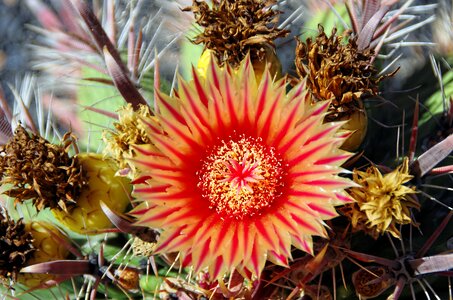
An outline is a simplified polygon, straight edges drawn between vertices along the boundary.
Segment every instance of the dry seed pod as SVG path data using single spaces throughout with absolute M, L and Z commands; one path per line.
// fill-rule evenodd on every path
M 104 160 L 100 154 L 80 154 L 71 158 L 68 153 L 68 148 L 74 141 L 70 133 L 65 134 L 63 145 L 55 145 L 38 135 L 28 133 L 25 128 L 19 125 L 8 143 L 0 148 L 0 183 L 12 185 L 4 194 L 15 198 L 15 202 L 22 203 L 30 198 L 38 211 L 49 207 L 58 219 L 71 230 L 81 233 L 95 232 L 97 230 L 112 227 L 111 223 L 101 210 L 99 201 L 103 201 L 115 211 L 123 212 L 130 202 L 129 197 L 131 187 L 127 179 L 114 177 L 117 167 L 113 161 Z
M 129 268 L 125 268 L 120 270 L 116 270 L 115 275 L 116 279 L 116 283 L 122 288 L 128 291 L 134 291 L 139 289 L 139 284 L 140 278 L 139 274 L 136 269 Z

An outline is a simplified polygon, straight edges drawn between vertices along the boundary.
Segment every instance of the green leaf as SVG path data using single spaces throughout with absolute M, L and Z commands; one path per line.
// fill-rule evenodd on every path
M 440 89 L 433 94 L 432 94 L 424 104 L 427 109 L 422 115 L 419 121 L 419 126 L 425 125 L 427 123 L 431 120 L 433 116 L 444 113 L 443 112 L 444 107 L 442 94 Z M 447 100 L 453 95 L 453 71 L 450 71 L 443 75 L 443 83 L 445 96 Z
M 70 300 L 74 298 L 74 292 L 72 284 L 70 280 L 66 281 L 61 283 L 58 286 L 50 288 L 37 290 L 29 293 L 23 293 L 29 289 L 29 288 L 21 284 L 17 283 L 14 286 L 14 291 L 15 299 L 27 300 L 48 299 L 50 300 L 55 299 L 65 299 L 67 294 Z M 2 285 L 0 283 L 0 296 L 8 293 Z M 10 291 L 9 293 L 10 295 L 12 291 Z
M 302 31 L 301 40 L 304 41 L 308 38 L 314 38 L 318 33 L 318 24 L 321 24 L 324 28 L 325 33 L 329 36 L 333 28 L 337 28 L 337 32 L 341 34 L 345 29 L 341 21 L 332 9 L 326 9 L 317 13 L 310 19 L 306 22 Z M 334 7 L 338 14 L 339 14 L 346 24 L 350 24 L 350 22 L 346 7 L 344 4 L 339 4 L 334 6 Z
M 180 68 L 183 78 L 187 79 L 191 78 L 191 70 L 192 66 L 198 66 L 198 61 L 203 51 L 203 44 L 197 45 L 194 44 L 190 41 L 195 37 L 195 33 L 203 29 L 197 25 L 195 26 L 197 27 L 190 32 L 195 32 L 191 35 L 189 35 L 182 41 L 181 46 Z
M 163 281 L 163 277 L 152 276 L 150 275 L 148 276 L 142 276 L 140 279 L 140 286 L 147 295 L 147 293 L 154 294 L 157 290 L 158 292 L 159 288 Z

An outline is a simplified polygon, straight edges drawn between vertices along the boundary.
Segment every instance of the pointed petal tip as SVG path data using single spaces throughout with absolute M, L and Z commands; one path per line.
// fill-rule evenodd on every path
M 20 272 L 25 273 L 45 274 L 64 275 L 75 275 L 90 274 L 90 263 L 85 260 L 55 260 L 57 261 L 52 261 L 34 264 L 34 265 L 27 266 L 21 269 Z

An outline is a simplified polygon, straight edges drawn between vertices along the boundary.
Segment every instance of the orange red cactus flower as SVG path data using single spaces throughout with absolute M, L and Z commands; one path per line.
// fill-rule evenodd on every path
M 162 229 L 155 249 L 156 253 L 179 252 L 185 266 L 193 266 L 196 271 L 207 270 L 213 279 L 236 270 L 248 278 L 258 278 L 267 260 L 287 267 L 292 245 L 309 253 L 313 253 L 312 236 L 327 236 L 324 221 L 338 215 L 334 207 L 352 201 L 344 189 L 355 184 L 350 180 L 339 176 L 342 164 L 351 154 L 339 149 L 347 136 L 336 133 L 343 123 L 323 122 L 329 103 L 324 102 L 313 105 L 303 81 L 288 92 L 285 80 L 272 81 L 269 71 L 257 83 L 250 59 L 246 58 L 234 72 L 229 65 L 222 69 L 215 63 L 210 63 L 206 77 L 194 70 L 191 82 L 180 79 L 174 97 L 157 90 L 157 109 L 154 118 L 143 118 L 151 144 L 135 146 L 137 156 L 129 161 L 140 171 L 141 177 L 135 180 L 134 194 L 140 204 L 132 211 L 139 225 Z

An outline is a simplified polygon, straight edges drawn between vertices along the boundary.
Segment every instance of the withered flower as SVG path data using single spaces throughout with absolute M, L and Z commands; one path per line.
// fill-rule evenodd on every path
M 66 146 L 60 145 L 55 145 L 38 135 L 28 133 L 23 127 L 19 125 L 10 141 L 5 145 L 0 148 L 0 184 L 10 184 L 13 186 L 4 193 L 7 195 L 15 198 L 15 203 L 22 202 L 29 199 L 33 199 L 33 203 L 37 210 L 41 210 L 48 207 L 52 209 L 57 208 L 67 211 L 74 207 L 76 199 L 82 188 L 86 183 L 82 170 L 76 158 L 69 157 Z
M 25 265 L 27 261 L 32 255 L 35 250 L 33 243 L 33 237 L 31 233 L 25 230 L 25 226 L 21 218 L 17 222 L 13 220 L 7 215 L 0 214 L 0 282 L 7 285 L 9 280 L 16 281 L 18 273 Z
M 334 28 L 330 37 L 325 34 L 323 27 L 319 25 L 319 33 L 314 41 L 309 37 L 305 43 L 298 41 L 296 52 L 296 64 L 297 72 L 300 77 L 307 77 L 307 85 L 318 101 L 332 99 L 332 103 L 330 108 L 329 121 L 337 120 L 342 116 L 350 113 L 358 107 L 357 101 L 363 96 L 368 95 L 376 95 L 378 91 L 378 84 L 384 77 L 377 77 L 377 70 L 371 63 L 371 59 L 374 54 L 373 50 L 369 48 L 363 50 L 359 50 L 355 38 L 350 38 L 345 34 L 341 36 L 337 35 L 337 30 Z
M 420 203 L 411 195 L 417 192 L 414 188 L 404 185 L 414 177 L 409 174 L 408 160 L 406 157 L 402 164 L 392 172 L 382 175 L 380 171 L 374 166 L 369 167 L 365 172 L 357 170 L 353 170 L 353 180 L 361 186 L 349 188 L 349 193 L 357 201 L 346 205 L 340 209 L 342 213 L 350 219 L 352 227 L 354 231 L 362 230 L 376 239 L 381 235 L 387 232 L 400 239 L 400 232 L 396 225 L 410 224 L 413 223 L 410 212 L 410 208 L 420 208 Z
M 249 52 L 252 61 L 265 61 L 270 48 L 273 52 L 275 46 L 273 40 L 279 37 L 283 37 L 287 35 L 289 31 L 277 28 L 276 23 L 280 12 L 269 8 L 277 2 L 274 0 L 227 0 L 213 1 L 211 8 L 205 1 L 194 0 L 192 6 L 184 9 L 184 11 L 192 11 L 195 17 L 196 23 L 204 28 L 203 32 L 196 36 L 192 43 L 199 44 L 204 44 L 205 49 L 210 49 L 216 58 L 219 65 L 222 66 L 227 63 L 234 67 L 238 66 Z
M 327 122 L 345 120 L 350 120 L 342 129 L 354 132 L 342 148 L 349 151 L 355 150 L 363 141 L 367 127 L 367 118 L 362 99 L 367 96 L 378 94 L 378 84 L 385 76 L 377 76 L 378 72 L 371 62 L 374 54 L 373 50 L 369 48 L 359 50 L 356 39 L 351 37 L 346 33 L 339 36 L 335 27 L 330 37 L 325 34 L 323 27 L 319 25 L 319 35 L 313 40 L 309 37 L 305 43 L 298 40 L 295 63 L 298 75 L 302 78 L 307 78 L 307 85 L 317 101 L 332 100 L 326 120 Z

